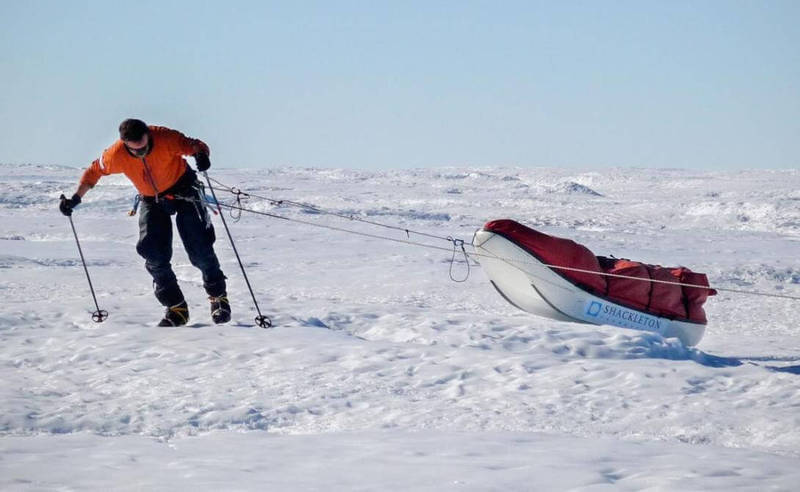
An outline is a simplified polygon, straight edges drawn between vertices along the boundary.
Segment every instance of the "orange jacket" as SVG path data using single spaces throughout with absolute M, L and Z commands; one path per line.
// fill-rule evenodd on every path
M 200 140 L 186 137 L 181 132 L 164 127 L 149 126 L 151 151 L 143 158 L 135 157 L 128 152 L 123 142 L 118 140 L 104 151 L 100 159 L 94 161 L 83 173 L 79 183 L 93 187 L 102 175 L 124 173 L 143 196 L 153 196 L 170 188 L 186 172 L 188 165 L 182 156 L 200 152 L 209 153 L 208 146 Z

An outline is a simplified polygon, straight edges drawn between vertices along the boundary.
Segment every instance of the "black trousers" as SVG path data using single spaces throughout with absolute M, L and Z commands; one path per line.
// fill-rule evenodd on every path
M 205 290 L 209 296 L 219 296 L 226 293 L 226 278 L 220 268 L 219 262 L 213 248 L 215 237 L 214 229 L 201 204 L 194 201 L 187 201 L 179 198 L 169 199 L 162 197 L 157 203 L 152 197 L 145 197 L 141 202 L 139 221 L 140 233 L 136 251 L 145 259 L 145 267 L 152 277 L 154 282 L 155 296 L 162 305 L 169 307 L 184 302 L 184 297 L 171 266 L 173 230 L 171 216 L 175 214 L 175 220 L 178 232 L 191 263 L 201 271 Z M 197 192 L 190 187 L 186 190 L 181 190 L 181 194 L 194 199 L 198 197 Z

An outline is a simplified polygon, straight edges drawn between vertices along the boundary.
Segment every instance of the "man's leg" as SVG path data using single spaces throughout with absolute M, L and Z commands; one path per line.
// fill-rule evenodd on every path
M 136 247 L 137 251 L 145 260 L 145 267 L 153 278 L 156 297 L 161 304 L 167 307 L 174 306 L 183 302 L 184 297 L 178 285 L 176 277 L 171 267 L 172 245 L 172 227 L 170 215 L 157 204 L 149 201 L 142 201 L 139 219 L 140 236 Z
M 201 270 L 205 289 L 209 296 L 217 297 L 226 295 L 226 278 L 220 268 L 219 262 L 213 248 L 215 240 L 215 234 L 212 224 L 206 223 L 200 215 L 197 207 L 194 202 L 176 200 L 177 215 L 176 220 L 177 228 L 191 263 L 196 267 Z

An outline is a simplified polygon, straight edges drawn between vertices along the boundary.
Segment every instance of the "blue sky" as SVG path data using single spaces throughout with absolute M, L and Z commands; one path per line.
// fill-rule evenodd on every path
M 126 116 L 169 126 L 206 141 L 212 148 L 212 164 L 228 167 L 310 166 L 373 169 L 456 165 L 601 168 L 609 166 L 676 167 L 697 169 L 800 168 L 800 1 L 602 1 L 500 2 L 445 1 L 361 2 L 163 1 L 113 2 L 0 0 L 0 161 L 86 165 L 117 137 L 116 127 Z

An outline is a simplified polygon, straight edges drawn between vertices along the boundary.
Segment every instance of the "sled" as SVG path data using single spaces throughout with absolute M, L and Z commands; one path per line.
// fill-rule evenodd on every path
M 506 301 L 523 311 L 561 321 L 615 326 L 658 333 L 667 338 L 675 337 L 687 346 L 697 345 L 703 337 L 707 321 L 701 306 L 708 296 L 716 294 L 708 285 L 705 275 L 692 272 L 686 268 L 670 269 L 622 260 L 596 257 L 586 248 L 569 240 L 546 235 L 511 220 L 491 221 L 475 233 L 472 243 L 482 268 L 493 286 Z M 625 275 L 609 276 L 607 272 L 622 263 L 625 268 L 637 265 L 648 268 L 652 279 L 653 272 L 666 271 L 674 278 L 674 283 L 654 282 Z M 685 283 L 699 286 L 694 288 Z

